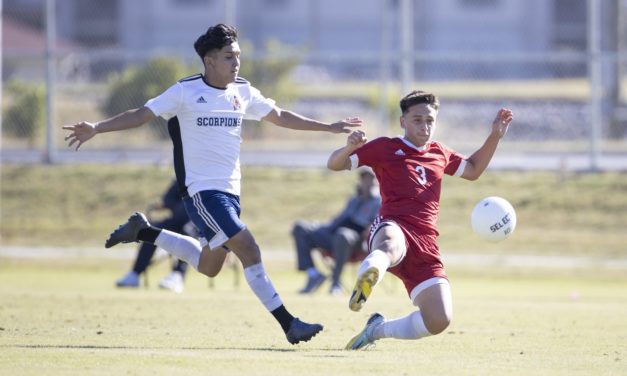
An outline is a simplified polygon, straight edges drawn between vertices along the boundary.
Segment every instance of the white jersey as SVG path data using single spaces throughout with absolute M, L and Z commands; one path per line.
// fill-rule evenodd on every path
M 174 146 L 174 165 L 180 187 L 183 182 L 189 196 L 207 190 L 217 190 L 234 194 L 239 196 L 241 187 L 240 156 L 242 119 L 259 120 L 268 114 L 274 106 L 275 101 L 265 97 L 245 79 L 238 78 L 225 89 L 216 88 L 208 85 L 200 74 L 180 80 L 159 96 L 148 101 L 145 106 L 156 115 L 170 120 L 168 125 Z

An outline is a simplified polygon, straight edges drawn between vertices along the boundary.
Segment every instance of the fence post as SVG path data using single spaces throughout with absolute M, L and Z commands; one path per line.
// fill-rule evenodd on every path
M 2 95 L 4 88 L 4 82 L 2 78 L 4 74 L 3 73 L 3 68 L 1 54 L 0 55 L 0 104 L 3 104 L 3 95 Z M 0 140 L 2 139 L 3 133 L 2 131 L 3 117 L 2 118 L 3 112 L 1 107 L 0 110 Z M 0 42 L 2 39 L 2 28 L 3 30 L 2 19 L 3 17 L 0 17 Z M 3 0 L 0 0 L 0 14 L 3 15 Z M 0 151 L 2 145 L 0 143 Z
M 54 96 L 55 92 L 56 58 L 56 0 L 46 0 L 45 4 L 46 24 L 46 149 L 44 159 L 44 163 L 52 164 L 56 162 L 56 156 L 57 152 L 55 138 L 55 105 Z
M 593 172 L 599 170 L 599 148 L 603 118 L 602 110 L 603 90 L 602 84 L 601 45 L 601 18 L 600 4 L 599 0 L 588 0 L 588 21 L 587 25 L 588 57 L 588 76 L 590 89 L 589 93 L 590 123 L 590 133 L 589 148 L 590 168 Z
M 382 136 L 387 135 L 387 131 L 389 127 L 390 116 L 388 108 L 389 87 L 390 75 L 390 65 L 392 62 L 390 59 L 392 45 L 390 36 L 390 27 L 391 23 L 389 19 L 388 8 L 388 0 L 383 0 L 381 3 L 381 39 L 379 55 L 379 62 L 380 66 L 379 73 L 379 124 L 377 130 L 377 135 Z
M 414 17 L 413 4 L 413 0 L 401 0 L 399 8 L 400 15 L 401 51 L 402 60 L 401 65 L 401 81 L 400 85 L 401 91 L 400 95 L 403 96 L 407 94 L 413 87 L 414 73 L 414 48 L 413 41 L 414 25 L 413 21 Z

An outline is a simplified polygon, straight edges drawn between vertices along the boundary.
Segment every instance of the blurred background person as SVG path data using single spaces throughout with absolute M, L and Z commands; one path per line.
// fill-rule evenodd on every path
M 191 223 L 185 209 L 184 204 L 180 197 L 178 186 L 174 179 L 158 204 L 149 205 L 147 213 L 150 215 L 157 211 L 167 210 L 171 213 L 163 220 L 155 223 L 154 225 L 174 232 L 185 234 L 194 235 L 195 229 Z M 155 253 L 157 246 L 147 242 L 142 242 L 139 248 L 132 270 L 116 282 L 116 287 L 131 288 L 135 288 L 139 287 L 141 274 L 145 273 Z M 177 258 L 172 267 L 172 271 L 160 281 L 159 287 L 163 289 L 168 289 L 178 293 L 182 292 L 184 288 L 184 279 L 187 268 L 187 263 Z
M 355 194 L 349 198 L 345 208 L 330 223 L 324 224 L 313 221 L 298 220 L 295 224 L 292 231 L 297 253 L 298 270 L 307 272 L 307 283 L 299 293 L 306 294 L 315 292 L 326 279 L 325 275 L 316 269 L 312 257 L 312 251 L 317 249 L 330 252 L 334 261 L 331 278 L 331 286 L 329 292 L 334 295 L 343 293 L 340 279 L 344 266 L 354 252 L 360 252 L 364 250 L 363 243 L 367 236 L 370 226 L 377 214 L 381 205 L 381 200 L 378 189 L 378 183 L 372 170 L 366 168 L 359 171 L 359 178 Z

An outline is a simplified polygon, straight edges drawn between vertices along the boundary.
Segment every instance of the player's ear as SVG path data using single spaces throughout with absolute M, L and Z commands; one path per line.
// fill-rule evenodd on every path
M 212 62 L 210 57 L 209 54 L 206 54 L 203 58 L 203 62 L 205 66 L 210 66 Z
M 405 129 L 404 118 L 402 114 L 399 119 L 399 122 L 402 129 Z

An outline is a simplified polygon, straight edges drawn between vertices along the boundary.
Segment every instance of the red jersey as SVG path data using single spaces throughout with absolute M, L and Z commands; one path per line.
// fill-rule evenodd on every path
M 442 178 L 444 174 L 458 176 L 462 174 L 466 163 L 464 156 L 438 142 L 429 142 L 423 147 L 417 147 L 407 140 L 399 137 L 394 138 L 382 137 L 367 143 L 352 154 L 351 158 L 352 168 L 365 165 L 371 167 L 379 181 L 382 203 L 380 213 L 381 217 L 400 217 L 411 224 L 420 234 L 431 235 L 438 235 L 437 225 Z

